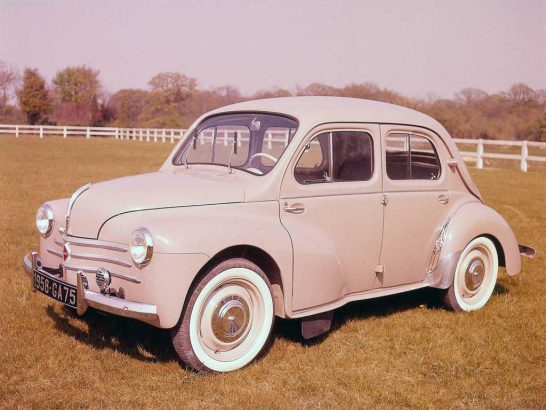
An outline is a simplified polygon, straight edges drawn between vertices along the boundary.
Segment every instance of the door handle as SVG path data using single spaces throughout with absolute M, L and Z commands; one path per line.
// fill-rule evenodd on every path
M 437 199 L 441 204 L 447 204 L 449 201 L 449 196 L 445 194 L 442 194 L 438 196 Z
M 296 204 L 293 206 L 288 206 L 288 203 L 285 202 L 284 205 L 284 211 L 289 213 L 300 214 L 304 212 L 305 211 L 305 207 L 301 206 L 300 204 Z

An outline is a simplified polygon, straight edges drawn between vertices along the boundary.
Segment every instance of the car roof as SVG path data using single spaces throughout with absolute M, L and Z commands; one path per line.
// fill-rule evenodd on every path
M 446 129 L 436 120 L 430 116 L 412 109 L 388 103 L 356 98 L 328 96 L 297 96 L 295 97 L 281 97 L 247 101 L 225 106 L 209 112 L 200 117 L 195 123 L 201 122 L 205 118 L 213 115 L 230 112 L 253 111 L 284 114 L 294 117 L 299 121 L 300 128 L 310 130 L 316 125 L 333 122 L 361 122 L 408 125 L 418 126 L 432 130 L 443 140 L 450 153 L 457 161 L 459 175 L 469 191 L 479 199 L 483 200 L 478 188 L 472 179 L 464 161 L 455 143 Z
M 326 96 L 299 96 L 295 97 L 282 97 L 248 101 L 225 106 L 209 113 L 214 114 L 237 111 L 259 111 L 284 114 L 292 116 L 302 122 L 309 124 L 317 124 L 331 122 L 365 122 L 416 125 L 428 128 L 440 133 L 446 132 L 443 126 L 433 118 L 425 114 L 412 109 L 388 103 L 355 98 Z

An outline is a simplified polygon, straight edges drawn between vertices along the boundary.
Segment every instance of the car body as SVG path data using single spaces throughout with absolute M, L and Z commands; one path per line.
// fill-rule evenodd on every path
M 520 252 L 533 253 L 533 249 L 519 245 L 508 223 L 496 212 L 485 204 L 448 132 L 436 120 L 417 111 L 385 103 L 338 97 L 292 97 L 243 102 L 206 113 L 191 126 L 158 172 L 115 179 L 81 187 L 71 197 L 47 202 L 38 212 L 37 223 L 41 234 L 39 251 L 24 257 L 24 264 L 35 288 L 84 313 L 88 306 L 111 313 L 141 320 L 158 327 L 173 329 L 173 343 L 182 360 L 198 371 L 230 371 L 246 365 L 261 351 L 269 336 L 274 316 L 302 320 L 302 334 L 308 339 L 329 330 L 333 310 L 349 302 L 429 287 L 440 289 L 448 306 L 456 310 L 472 310 L 485 305 L 493 290 L 499 265 L 505 267 L 508 275 L 516 275 L 521 269 Z

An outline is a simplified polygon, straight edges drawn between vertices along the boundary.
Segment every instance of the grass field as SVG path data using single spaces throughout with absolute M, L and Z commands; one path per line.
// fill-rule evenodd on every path
M 49 199 L 68 196 L 81 185 L 118 176 L 157 169 L 172 148 L 171 144 L 79 139 L 70 140 L 2 137 L 0 143 L 0 406 L 4 408 L 210 408 L 305 408 L 328 407 L 355 408 L 546 408 L 546 278 L 544 254 L 546 250 L 546 171 L 532 171 L 524 175 L 515 168 L 471 171 L 487 202 L 501 213 L 513 227 L 520 242 L 534 245 L 540 254 L 535 260 L 524 260 L 522 274 L 509 279 L 502 270 L 495 294 L 484 309 L 468 314 L 458 314 L 444 310 L 433 303 L 431 292 L 423 291 L 351 304 L 336 312 L 334 330 L 313 344 L 304 343 L 297 335 L 297 322 L 277 320 L 274 342 L 265 357 L 241 371 L 219 376 L 198 376 L 184 369 L 179 363 L 170 342 L 169 332 L 137 322 L 90 312 L 80 318 L 58 304 L 30 291 L 29 282 L 21 267 L 22 256 L 37 247 L 38 235 L 34 226 L 34 214 L 39 205 Z

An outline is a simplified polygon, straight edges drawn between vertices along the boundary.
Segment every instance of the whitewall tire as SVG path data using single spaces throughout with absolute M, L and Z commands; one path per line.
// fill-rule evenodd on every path
M 271 286 L 264 272 L 256 265 L 246 259 L 231 259 L 221 263 L 209 271 L 194 287 L 189 296 L 178 324 L 172 331 L 173 344 L 181 360 L 190 367 L 202 373 L 233 371 L 242 368 L 258 356 L 267 344 L 273 324 L 274 310 Z
M 494 290 L 498 274 L 498 254 L 494 243 L 488 237 L 477 237 L 470 242 L 464 249 L 459 259 L 456 269 L 454 273 L 453 282 L 444 297 L 444 303 L 450 308 L 457 311 L 470 311 L 482 308 L 489 300 Z

